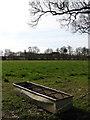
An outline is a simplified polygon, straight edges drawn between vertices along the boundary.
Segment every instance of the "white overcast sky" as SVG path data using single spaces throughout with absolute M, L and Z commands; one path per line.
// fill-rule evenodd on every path
M 10 49 L 10 50 L 14 52 L 19 51 L 23 51 L 26 49 L 28 52 L 28 47 L 31 46 L 37 46 L 40 50 L 40 52 L 44 52 L 47 48 L 51 48 L 55 51 L 56 48 L 60 48 L 64 46 L 70 46 L 74 48 L 74 49 L 77 47 L 88 47 L 88 35 L 84 34 L 82 35 L 78 33 L 79 34 L 73 34 L 69 31 L 64 30 L 66 29 L 61 29 L 58 22 L 57 23 L 55 17 L 47 16 L 43 17 L 36 28 L 37 29 L 31 28 L 30 27 L 27 23 L 28 23 L 30 18 L 29 13 L 29 0 L 0 0 L 0 50 Z

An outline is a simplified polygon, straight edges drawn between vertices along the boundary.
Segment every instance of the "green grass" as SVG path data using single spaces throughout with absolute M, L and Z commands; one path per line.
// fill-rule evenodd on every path
M 13 88 L 12 83 L 19 82 L 28 81 L 36 83 L 43 85 L 59 90 L 69 93 L 73 95 L 74 95 L 74 100 L 73 105 L 74 109 L 68 113 L 69 112 L 66 113 L 69 119 L 70 116 L 69 113 L 76 115 L 78 120 L 82 118 L 84 119 L 90 111 L 89 112 L 90 107 L 88 105 L 88 98 L 87 96 L 82 99 L 78 100 L 80 101 L 75 101 L 75 100 L 88 92 L 88 62 L 86 61 L 3 61 L 2 64 L 2 88 L 3 96 L 2 100 L 3 106 L 3 118 L 18 118 L 28 120 L 40 120 L 44 119 L 49 116 L 50 116 L 50 114 L 34 105 L 35 104 L 31 104 L 24 96 L 18 96 L 15 92 Z M 62 113 L 62 115 L 60 116 L 53 116 L 52 119 L 55 120 L 67 120 L 67 116 L 65 119 Z M 5 80 L 8 80 L 8 82 L 5 82 Z

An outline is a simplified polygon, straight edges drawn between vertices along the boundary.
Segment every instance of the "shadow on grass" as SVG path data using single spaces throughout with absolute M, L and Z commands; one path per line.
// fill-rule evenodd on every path
M 72 109 L 68 111 L 61 114 L 54 115 L 49 113 L 47 117 L 47 112 L 45 116 L 45 114 L 41 114 L 34 116 L 36 115 L 27 115 L 17 118 L 2 118 L 2 120 L 90 120 L 90 112 L 87 112 L 80 109 L 78 109 L 74 107 Z
M 57 114 L 56 116 L 57 117 L 53 119 L 53 117 L 48 119 L 49 120 L 90 120 L 90 112 L 87 112 L 80 109 L 78 109 L 74 107 L 72 109 L 66 112 L 61 114 Z

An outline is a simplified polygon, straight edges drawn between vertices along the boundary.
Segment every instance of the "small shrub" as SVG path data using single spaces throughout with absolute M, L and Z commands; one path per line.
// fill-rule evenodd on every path
M 12 74 L 5 74 L 5 76 L 12 76 Z
M 79 75 L 88 75 L 86 73 L 82 73 Z
M 4 81 L 5 82 L 9 82 L 9 80 L 5 78 Z
M 22 78 L 26 77 L 26 74 L 22 74 L 21 76 Z
M 71 73 L 70 76 L 77 76 L 79 74 L 75 73 Z

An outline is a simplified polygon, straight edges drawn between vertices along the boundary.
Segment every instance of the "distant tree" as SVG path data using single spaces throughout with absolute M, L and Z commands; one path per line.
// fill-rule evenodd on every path
M 58 49 L 57 47 L 56 52 L 60 52 L 59 47 Z
M 4 51 L 0 50 L 0 56 L 3 56 L 3 52 Z
M 5 49 L 5 51 L 4 56 L 8 56 L 12 53 L 10 49 Z
M 72 51 L 72 47 L 70 46 L 66 47 L 68 48 L 69 55 L 71 55 Z
M 88 16 L 90 13 L 90 1 L 86 0 L 31 0 L 29 4 L 30 6 L 30 13 L 32 20 L 31 18 L 31 23 L 28 25 L 35 26 L 36 26 L 43 15 L 44 16 L 46 14 L 50 14 L 54 16 L 58 16 L 58 21 L 60 22 L 61 26 L 71 27 L 69 28 L 71 28 L 73 32 L 77 32 L 77 31 L 81 33 L 89 33 L 90 35 L 90 23 L 89 16 Z
M 40 51 L 41 50 L 37 47 L 36 46 L 32 47 L 32 52 L 35 53 L 39 53 Z
M 15 56 L 21 56 L 22 52 L 20 51 L 19 51 L 15 53 Z
M 36 46 L 34 46 L 30 47 L 32 46 L 28 47 L 30 53 L 39 53 L 40 51 L 40 49 Z
M 90 56 L 90 48 L 88 48 L 87 51 L 87 55 Z
M 65 47 L 63 51 L 64 53 L 65 55 L 67 53 L 67 49 Z
M 82 54 L 84 55 L 88 55 L 89 53 L 89 49 L 85 47 L 83 47 L 82 50 Z
M 82 53 L 82 47 L 78 47 L 77 49 L 76 47 L 76 53 L 77 55 L 81 55 Z
M 60 53 L 62 54 L 66 54 L 67 52 L 67 50 L 65 46 L 64 46 L 60 48 Z
M 27 52 L 26 51 L 25 49 L 24 52 L 25 56 Z
M 44 53 L 52 53 L 53 51 L 53 49 L 51 48 L 49 48 L 45 50 Z
M 32 53 L 32 47 L 30 46 L 28 48 L 30 53 L 31 51 Z
M 84 47 L 82 49 L 82 54 L 85 55 L 87 50 L 87 49 L 88 48 Z

